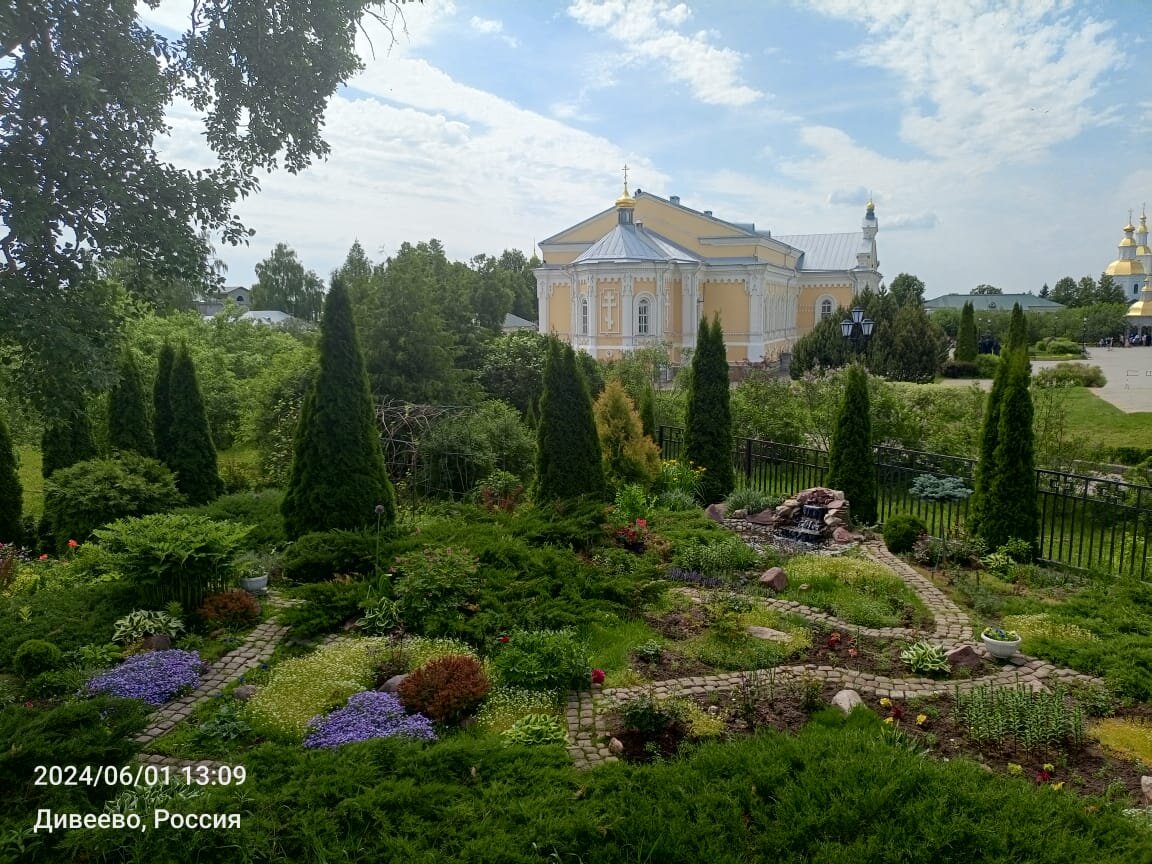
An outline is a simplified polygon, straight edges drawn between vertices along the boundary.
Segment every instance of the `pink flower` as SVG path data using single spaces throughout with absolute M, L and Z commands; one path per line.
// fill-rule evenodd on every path
M 78 547 L 79 543 L 74 539 L 68 539 L 67 545 L 69 549 L 74 549 Z
M 49 558 L 48 554 L 41 554 L 38 559 L 38 560 L 43 561 L 45 561 L 49 559 Z
M 637 529 L 644 530 L 648 528 L 648 524 L 646 519 L 638 518 L 635 523 Z
M 601 669 L 592 669 L 591 678 L 593 684 L 602 684 L 605 679 L 605 672 Z

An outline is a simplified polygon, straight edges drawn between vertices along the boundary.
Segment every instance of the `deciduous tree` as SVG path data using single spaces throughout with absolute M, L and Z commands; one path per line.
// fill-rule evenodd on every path
M 257 283 L 251 287 L 251 304 L 253 309 L 274 310 L 285 312 L 305 321 L 314 322 L 319 320 L 323 302 L 324 284 L 314 271 L 305 269 L 293 250 L 285 244 L 278 242 L 268 257 L 255 265 Z

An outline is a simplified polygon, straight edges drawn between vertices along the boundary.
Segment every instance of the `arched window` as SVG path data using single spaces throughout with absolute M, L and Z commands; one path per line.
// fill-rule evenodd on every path
M 829 297 L 825 297 L 820 300 L 818 320 L 822 321 L 832 316 L 835 307 L 832 298 Z
M 651 329 L 650 325 L 651 311 L 651 303 L 649 297 L 641 297 L 637 303 L 636 316 L 636 334 L 643 336 L 650 335 Z
M 244 299 L 242 295 L 237 295 L 235 299 L 238 304 L 240 304 L 244 303 Z
M 587 297 L 582 297 L 580 301 L 580 335 L 589 335 L 589 305 Z

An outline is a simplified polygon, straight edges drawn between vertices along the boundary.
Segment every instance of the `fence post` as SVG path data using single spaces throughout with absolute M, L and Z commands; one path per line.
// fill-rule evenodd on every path
M 752 477 L 753 451 L 753 439 L 745 438 L 744 471 L 746 480 L 750 481 Z
M 665 427 L 660 425 L 657 429 L 657 441 L 662 460 L 666 458 L 665 445 Z

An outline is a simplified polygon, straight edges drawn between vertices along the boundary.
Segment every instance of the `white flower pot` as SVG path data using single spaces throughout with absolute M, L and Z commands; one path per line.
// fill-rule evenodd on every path
M 1012 641 L 1003 641 L 992 639 L 982 633 L 981 637 L 984 645 L 990 655 L 995 658 L 1000 659 L 1008 659 L 1016 654 L 1021 641 L 1022 640 L 1018 638 Z
M 267 589 L 269 577 L 266 574 L 261 576 L 241 578 L 240 583 L 243 589 L 255 595 L 262 595 L 267 593 Z

